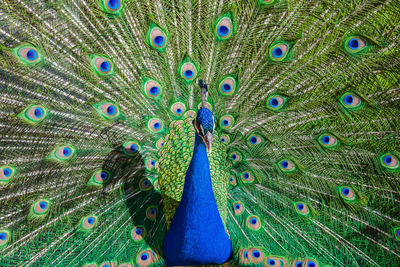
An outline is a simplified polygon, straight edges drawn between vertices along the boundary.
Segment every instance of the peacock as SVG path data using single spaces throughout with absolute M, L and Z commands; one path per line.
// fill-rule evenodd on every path
M 94 267 L 211 266 L 266 266 L 297 267 L 354 266 L 400 266 L 400 0 L 153 0 L 1 0 L 0 5 L 0 266 L 71 266 Z

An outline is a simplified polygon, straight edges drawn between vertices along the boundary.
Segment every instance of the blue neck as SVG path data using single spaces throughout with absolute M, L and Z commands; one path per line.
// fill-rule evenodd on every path
M 232 252 L 231 242 L 225 231 L 223 223 L 219 213 L 213 192 L 212 187 L 208 158 L 205 144 L 196 132 L 193 156 L 186 174 L 184 188 L 181 201 L 176 211 L 171 223 L 170 228 L 164 240 L 164 253 L 166 264 L 172 266 L 212 264 L 221 264 L 229 260 Z

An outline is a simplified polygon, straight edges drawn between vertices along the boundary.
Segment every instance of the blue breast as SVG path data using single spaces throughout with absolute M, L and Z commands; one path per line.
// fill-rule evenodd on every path
M 166 264 L 171 266 L 194 265 L 201 265 L 222 264 L 230 259 L 232 252 L 231 242 L 225 231 L 223 222 L 219 214 L 212 188 L 209 165 L 205 144 L 196 132 L 196 137 L 195 146 L 192 159 L 186 174 L 184 188 L 181 200 L 170 225 L 170 228 L 164 240 L 164 253 Z

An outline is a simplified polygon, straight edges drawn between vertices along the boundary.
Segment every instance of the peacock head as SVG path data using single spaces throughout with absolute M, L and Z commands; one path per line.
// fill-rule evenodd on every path
M 213 133 L 215 128 L 216 123 L 215 118 L 213 114 L 208 108 L 203 107 L 199 109 L 199 110 L 196 117 L 193 122 L 195 130 L 196 130 L 197 134 L 201 137 L 205 144 L 208 151 L 211 152 L 212 150 Z

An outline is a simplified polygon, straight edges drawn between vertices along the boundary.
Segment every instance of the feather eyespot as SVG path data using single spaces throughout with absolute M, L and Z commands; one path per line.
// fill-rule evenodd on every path
M 220 118 L 219 125 L 221 128 L 227 130 L 232 128 L 235 121 L 233 117 L 233 116 L 226 114 L 228 115 L 225 115 Z
M 140 190 L 143 191 L 147 191 L 152 189 L 153 187 L 152 183 L 151 182 L 148 178 L 142 178 L 139 183 Z
M 385 155 L 380 156 L 380 162 L 383 167 L 388 170 L 394 171 L 399 169 L 400 165 L 399 159 L 397 157 L 390 153 L 383 154 Z
M 0 166 L 0 184 L 3 183 L 7 183 L 12 179 L 15 174 L 15 168 L 14 168 L 10 166 Z
M 231 175 L 228 180 L 229 180 L 230 184 L 234 186 L 237 185 L 237 181 L 235 177 Z
M 297 168 L 295 164 L 289 159 L 283 159 L 278 162 L 278 166 L 280 170 L 286 173 L 291 173 L 297 171 Z
M 321 134 L 318 139 L 318 141 L 322 146 L 326 148 L 333 149 L 339 146 L 340 145 L 340 141 L 334 136 L 328 133 L 324 134 Z
M 310 267 L 319 267 L 319 266 L 318 262 L 312 259 L 306 258 L 303 263 L 303 266 Z
M 233 94 L 235 92 L 237 85 L 237 81 L 235 77 L 231 76 L 227 76 L 220 81 L 219 86 L 219 93 L 222 95 L 228 96 Z
M 37 48 L 29 44 L 25 44 L 17 47 L 13 49 L 14 54 L 16 55 L 23 64 L 30 66 L 37 64 L 43 60 L 42 56 Z
M 123 7 L 123 0 L 102 0 L 100 5 L 102 10 L 107 13 L 117 15 L 122 11 Z
M 248 258 L 251 263 L 255 264 L 259 264 L 263 262 L 265 258 L 265 256 L 262 250 L 257 248 L 251 248 L 247 250 L 248 254 Z
M 163 123 L 160 119 L 156 118 L 153 118 L 148 121 L 148 127 L 150 130 L 151 131 L 155 133 L 162 132 L 164 128 Z
M 132 238 L 135 242 L 139 242 L 143 240 L 143 239 L 146 235 L 146 228 L 143 226 L 137 226 L 136 228 L 135 226 L 131 232 L 131 236 Z
M 346 186 L 342 186 L 338 187 L 339 192 L 341 197 L 342 198 L 347 201 L 352 201 L 356 199 L 356 195 L 354 191 L 350 187 Z
M 76 152 L 74 147 L 70 145 L 61 145 L 52 151 L 48 158 L 50 159 L 54 159 L 60 161 L 66 161 L 71 159 L 75 154 L 75 152 Z
M 233 209 L 236 216 L 238 216 L 242 214 L 244 210 L 244 207 L 242 203 L 240 202 L 235 202 L 233 205 Z
M 233 33 L 234 27 L 231 14 L 229 13 L 219 18 L 215 26 L 215 33 L 218 40 L 225 40 L 229 39 L 232 35 Z
M 395 236 L 398 241 L 400 241 L 400 228 L 395 228 L 394 231 Z
M 41 199 L 41 200 L 35 202 L 32 207 L 32 212 L 33 210 L 34 215 L 44 215 L 48 213 L 50 205 L 50 201 L 45 199 Z
M 294 202 L 296 212 L 301 215 L 308 215 L 310 211 L 309 210 L 308 205 L 303 202 L 296 202 L 295 204 Z
M 113 63 L 108 57 L 104 56 L 96 55 L 92 55 L 91 58 L 91 64 L 94 71 L 97 75 L 101 76 L 105 76 L 112 75 L 114 72 L 114 65 Z
M 368 44 L 367 40 L 360 36 L 350 36 L 350 37 L 346 39 L 344 46 L 345 50 L 349 53 L 352 54 L 356 54 L 366 50 L 369 47 Z
M 7 245 L 10 240 L 10 232 L 6 230 L 1 230 L 0 228 L 0 247 Z
M 242 157 L 241 156 L 238 152 L 232 152 L 229 157 L 231 157 L 229 158 L 233 161 L 232 162 L 236 163 L 240 161 L 241 161 Z
M 226 145 L 230 143 L 230 137 L 227 135 L 221 135 L 220 140 L 223 144 L 227 144 Z
M 184 115 L 185 118 L 195 118 L 196 114 L 193 110 L 188 110 Z
M 349 110 L 357 110 L 363 107 L 364 106 L 364 102 L 363 101 L 360 97 L 355 94 L 351 92 L 347 92 L 340 97 L 340 102 L 344 108 L 348 109 Z
M 136 258 L 136 262 L 138 266 L 145 267 L 149 266 L 157 262 L 158 260 L 158 256 L 152 250 L 148 249 L 148 250 L 141 251 L 137 256 Z
M 123 151 L 126 155 L 130 156 L 137 155 L 138 153 L 141 149 L 141 147 L 137 141 L 127 141 L 121 146 L 123 147 Z
M 120 116 L 120 112 L 118 107 L 113 103 L 106 101 L 101 101 L 103 102 L 96 103 L 92 105 L 101 116 L 102 117 L 107 120 L 112 120 L 117 118 Z
M 146 161 L 146 168 L 149 170 L 153 169 L 156 165 L 157 161 L 156 163 L 156 159 L 152 158 L 148 159 Z
M 151 220 L 153 221 L 156 220 L 157 215 L 158 211 L 157 207 L 153 206 L 151 206 L 147 208 L 146 213 L 146 217 Z
M 178 102 L 174 103 L 171 107 L 171 112 L 176 116 L 182 116 L 184 113 L 186 109 L 186 108 L 185 104 L 181 102 Z
M 279 111 L 286 106 L 288 98 L 277 94 L 275 94 L 270 96 L 269 96 L 266 101 L 266 106 L 269 110 L 277 112 L 278 111 Z
M 287 43 L 278 43 L 271 46 L 269 50 L 269 56 L 272 61 L 284 61 L 287 56 L 289 52 L 290 48 L 289 44 Z
M 163 52 L 165 49 L 167 45 L 168 39 L 166 34 L 165 31 L 158 26 L 154 23 L 152 23 L 148 32 L 148 40 L 147 40 L 151 47 L 155 49 L 160 52 Z
M 249 216 L 247 219 L 247 227 L 250 229 L 255 230 L 259 230 L 261 226 L 261 223 L 259 218 L 257 217 L 259 216 L 252 215 L 254 216 Z
M 198 74 L 198 69 L 195 63 L 188 57 L 186 57 L 179 67 L 179 72 L 184 81 L 189 84 L 195 80 Z
M 25 121 L 27 123 L 35 124 L 40 122 L 44 120 L 48 115 L 49 114 L 47 109 L 43 106 L 39 105 L 29 105 L 25 110 L 21 112 L 18 116 L 19 117 Z
M 247 140 L 248 145 L 253 146 L 260 144 L 263 140 L 262 139 L 259 135 L 253 134 L 254 135 L 250 135 Z
M 161 138 L 156 142 L 156 147 L 157 149 L 161 149 L 164 145 L 164 140 L 165 139 Z
M 93 229 L 97 224 L 98 219 L 97 216 L 91 215 L 81 218 L 80 229 L 85 231 Z
M 239 257 L 239 262 L 242 264 L 246 265 L 250 264 L 249 255 L 249 253 L 247 249 L 240 249 L 238 253 Z
M 246 183 L 250 183 L 254 181 L 254 178 L 251 172 L 247 171 L 243 171 L 245 172 L 242 172 L 241 177 L 243 182 Z
M 157 80 L 145 77 L 143 80 L 142 84 L 142 88 L 144 93 L 146 97 L 153 98 L 157 99 L 161 97 L 163 92 L 163 88 L 160 83 Z
M 281 257 L 273 256 L 269 256 L 267 257 L 266 258 L 266 264 L 264 265 L 269 266 L 277 267 L 284 266 L 288 266 L 287 260 Z M 296 265 L 292 265 L 290 266 L 294 266 Z
M 88 185 L 93 185 L 97 186 L 102 185 L 106 183 L 110 180 L 111 176 L 111 174 L 109 171 L 103 170 L 98 170 L 96 171 L 95 171 L 91 177 L 91 178 L 88 183 Z

